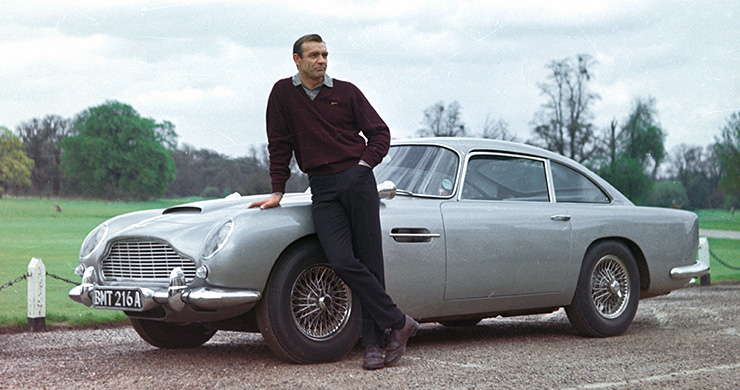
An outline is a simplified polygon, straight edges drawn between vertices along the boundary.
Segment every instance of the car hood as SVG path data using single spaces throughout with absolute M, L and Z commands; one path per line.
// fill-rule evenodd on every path
M 195 202 L 174 206 L 165 209 L 147 210 L 122 215 L 107 221 L 110 229 L 107 239 L 108 243 L 129 239 L 149 239 L 168 242 L 180 252 L 189 256 L 194 256 L 199 253 L 205 239 L 210 231 L 215 227 L 230 218 L 243 225 L 261 226 L 257 220 L 260 212 L 258 208 L 248 209 L 247 206 L 254 201 L 263 199 L 265 195 L 254 196 L 232 196 L 227 198 Z M 292 208 L 301 207 L 306 207 L 310 205 L 310 195 L 304 194 L 286 194 L 279 207 L 285 211 Z

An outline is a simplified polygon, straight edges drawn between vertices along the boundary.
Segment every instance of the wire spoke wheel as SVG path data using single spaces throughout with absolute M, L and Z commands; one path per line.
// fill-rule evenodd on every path
M 611 319 L 619 317 L 627 308 L 631 293 L 630 286 L 630 277 L 626 266 L 621 259 L 613 255 L 607 255 L 599 259 L 594 267 L 591 276 L 591 298 L 594 306 L 599 314 L 604 318 Z
M 331 338 L 340 332 L 348 322 L 352 311 L 352 294 L 350 289 L 334 272 L 329 266 L 320 264 L 311 267 L 303 271 L 296 280 L 291 291 L 291 308 L 294 322 L 299 330 L 307 337 L 314 340 L 325 340 Z
M 634 256 L 628 247 L 624 243 L 614 240 L 606 240 L 594 244 L 585 254 L 574 296 L 572 301 L 565 309 L 569 320 L 578 333 L 590 337 L 608 337 L 622 334 L 628 329 L 634 318 L 638 307 L 640 291 L 640 276 Z

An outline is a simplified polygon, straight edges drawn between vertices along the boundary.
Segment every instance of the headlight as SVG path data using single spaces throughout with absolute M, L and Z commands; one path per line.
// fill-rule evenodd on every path
M 107 235 L 109 228 L 107 223 L 103 223 L 91 232 L 87 236 L 82 245 L 79 256 L 81 260 L 82 259 L 86 258 L 92 253 L 97 250 Z
M 213 228 L 206 238 L 204 246 L 200 256 L 204 259 L 208 259 L 212 257 L 221 250 L 226 243 L 233 232 L 234 224 L 233 220 L 230 217 L 228 220 Z

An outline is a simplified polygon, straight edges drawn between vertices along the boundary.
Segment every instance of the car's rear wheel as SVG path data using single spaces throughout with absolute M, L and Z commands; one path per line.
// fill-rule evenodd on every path
M 597 244 L 588 250 L 584 259 L 575 294 L 572 303 L 566 307 L 566 312 L 570 322 L 580 334 L 591 337 L 605 337 L 619 335 L 625 332 L 630 325 L 636 313 L 639 299 L 639 275 L 634 257 L 626 246 L 616 241 L 604 241 Z
M 309 363 L 335 361 L 349 352 L 357 342 L 360 334 L 361 318 L 359 302 L 348 287 L 331 269 L 318 242 L 311 240 L 290 249 L 279 261 L 274 269 L 266 290 L 256 308 L 257 323 L 267 345 L 281 358 L 298 363 Z
M 140 337 L 150 344 L 156 347 L 166 349 L 189 348 L 194 348 L 199 346 L 210 340 L 217 331 L 214 329 L 209 329 L 199 324 L 191 324 L 183 325 L 151 320 L 130 318 L 131 324 Z

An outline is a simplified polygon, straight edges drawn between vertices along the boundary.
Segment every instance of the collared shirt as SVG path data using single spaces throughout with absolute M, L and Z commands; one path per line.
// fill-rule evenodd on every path
M 311 100 L 314 100 L 324 85 L 330 88 L 334 87 L 333 86 L 333 79 L 327 74 L 325 74 L 323 82 L 312 89 L 310 89 L 303 84 L 300 78 L 299 72 L 292 77 L 293 86 L 297 86 L 301 85 Z

